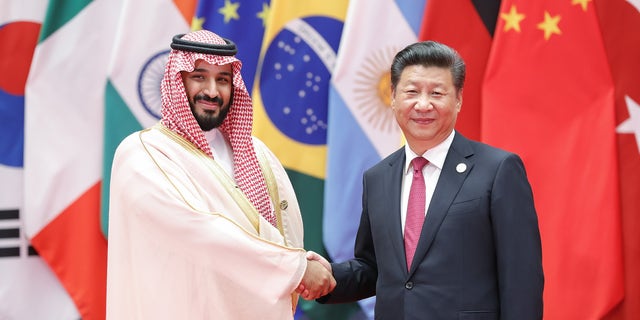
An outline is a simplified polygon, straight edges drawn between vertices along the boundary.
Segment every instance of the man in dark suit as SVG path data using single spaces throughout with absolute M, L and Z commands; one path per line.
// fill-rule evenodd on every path
M 396 55 L 391 66 L 392 109 L 408 144 L 365 172 L 363 180 L 363 208 L 352 260 L 330 264 L 337 283 L 335 291 L 317 300 L 322 303 L 337 303 L 350 302 L 376 295 L 375 319 L 542 319 L 542 297 L 544 280 L 541 259 L 541 243 L 532 192 L 523 163 L 517 155 L 465 138 L 453 129 L 461 106 L 466 66 L 455 50 L 436 42 L 428 41 L 411 44 Z M 427 163 L 423 167 L 413 168 L 416 161 Z

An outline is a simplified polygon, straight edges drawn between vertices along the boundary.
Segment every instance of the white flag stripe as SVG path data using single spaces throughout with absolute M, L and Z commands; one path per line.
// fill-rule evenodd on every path
M 417 36 L 406 21 L 394 1 L 388 1 L 384 4 L 373 6 L 362 0 L 354 0 L 350 6 L 347 18 L 347 32 L 343 34 L 336 70 L 332 79 L 333 84 L 350 109 L 359 125 L 373 144 L 381 157 L 386 156 L 398 148 L 401 142 L 401 134 L 395 123 L 387 101 L 382 100 L 377 91 L 379 82 L 387 76 L 392 59 L 395 53 L 407 45 L 417 40 Z M 382 123 L 371 122 L 373 108 L 380 108 Z M 362 104 L 362 100 L 372 96 L 377 97 L 367 103 Z M 363 90 L 368 92 L 359 95 Z M 385 20 L 377 18 L 384 16 Z
M 4 229 L 19 228 L 21 227 L 21 223 L 19 219 L 4 219 L 0 220 L 0 229 Z M 0 245 L 4 240 L 8 240 L 5 238 L 0 238 Z
M 172 37 L 179 33 L 187 32 L 189 27 L 184 18 L 171 0 L 137 1 L 126 1 L 122 14 L 121 22 L 118 27 L 115 50 L 109 68 L 109 77 L 115 87 L 142 127 L 149 127 L 159 120 L 143 106 L 139 93 L 139 78 L 144 67 L 148 67 L 143 78 L 149 78 L 148 88 L 143 88 L 143 94 L 146 89 L 151 90 L 150 94 L 157 94 L 157 111 L 159 115 L 160 97 L 160 91 L 159 87 L 161 78 L 164 73 L 164 64 L 168 55 L 157 56 L 157 61 L 150 60 L 156 55 L 169 50 Z M 145 12 L 154 12 L 153 16 L 143 18 L 139 16 Z M 154 61 L 156 68 L 149 68 Z
M 98 0 L 92 2 L 79 13 L 37 47 L 27 85 L 26 97 L 25 154 L 25 186 L 29 196 L 25 204 L 26 233 L 32 237 L 89 188 L 100 181 L 101 175 L 103 112 L 106 69 L 111 51 L 98 49 L 111 46 L 116 28 L 118 1 Z M 77 32 L 91 28 L 92 32 Z
M 22 188 L 23 184 L 23 168 L 17 168 L 0 165 L 0 176 L 2 179 L 0 182 L 0 209 L 7 208 L 18 208 L 22 206 L 22 196 L 23 192 Z
M 4 239 L 0 239 L 0 248 L 19 247 L 21 248 L 25 246 L 26 240 L 23 240 L 19 238 L 2 238 Z M 0 229 L 5 229 L 18 228 L 19 226 L 20 225 L 12 226 L 6 226 L 0 225 Z
M 2 25 L 14 21 L 23 21 L 41 23 L 47 8 L 48 1 L 29 1 L 19 0 L 21 1 L 12 0 L 7 7 L 7 2 L 2 2 L 2 10 L 0 10 L 0 25 Z
M 79 318 L 75 306 L 66 292 L 44 261 L 37 257 L 21 257 L 17 258 L 6 258 L 0 259 L 0 301 L 0 319 L 4 320 L 33 319 L 53 319 L 70 320 Z
M 336 55 L 333 50 L 333 49 L 320 33 L 317 30 L 302 19 L 295 19 L 288 22 L 285 26 L 285 28 L 301 38 L 304 43 L 308 44 L 321 60 L 330 73 L 334 70 Z

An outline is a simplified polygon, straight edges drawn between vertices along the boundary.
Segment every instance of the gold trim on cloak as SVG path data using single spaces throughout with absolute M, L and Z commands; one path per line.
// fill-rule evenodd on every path
M 274 210 L 276 216 L 277 228 L 285 240 L 285 244 L 287 244 L 287 241 L 283 226 L 282 217 L 282 213 L 280 204 L 280 200 L 277 182 L 274 174 L 262 146 L 254 148 L 259 152 L 256 152 L 263 175 L 264 176 L 267 188 Z
M 156 129 L 180 145 L 195 156 L 198 159 L 214 174 L 241 209 L 259 235 L 259 225 L 260 214 L 235 182 L 216 161 L 183 137 L 158 122 L 155 126 L 140 131 L 139 138 L 146 152 L 148 153 L 152 160 L 171 184 L 177 191 L 188 206 L 195 211 L 201 211 L 193 206 L 186 198 L 164 171 L 147 148 L 146 144 L 142 139 L 142 134 L 151 130 Z M 284 230 L 282 216 L 282 210 L 286 209 L 287 203 L 285 199 L 281 204 L 276 179 L 262 146 L 255 147 L 258 159 L 276 217 L 277 225 L 278 230 L 283 237 L 285 247 L 290 248 Z M 292 313 L 296 310 L 299 294 L 295 292 L 291 293 L 292 305 Z
M 257 152 L 256 152 L 267 186 L 275 213 L 276 214 L 277 228 L 282 235 L 286 246 L 288 246 L 287 239 L 284 230 L 282 216 L 282 210 L 286 210 L 287 204 L 286 199 L 281 204 L 276 179 L 270 166 L 264 150 L 260 147 L 256 147 Z M 299 294 L 295 291 L 291 294 L 292 306 L 292 312 L 295 313 L 299 299 Z
M 224 188 L 239 206 L 258 234 L 260 234 L 259 225 L 260 214 L 233 179 L 224 170 L 217 161 L 216 161 L 183 137 L 159 123 L 151 129 L 156 129 L 183 147 L 197 158 L 204 165 L 211 171 Z

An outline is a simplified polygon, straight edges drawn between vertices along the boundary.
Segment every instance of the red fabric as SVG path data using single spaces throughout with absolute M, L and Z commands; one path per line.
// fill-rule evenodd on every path
M 31 239 L 32 244 L 44 261 L 48 263 L 73 300 L 83 320 L 100 320 L 105 319 L 106 293 L 107 242 L 102 234 L 99 219 L 100 183 L 97 183 L 64 210 Z
M 637 319 L 640 314 L 640 237 L 637 232 L 640 228 L 640 107 L 636 106 L 640 103 L 640 32 L 640 8 L 632 6 L 630 2 L 623 0 L 596 0 L 595 4 L 599 19 L 605 48 L 615 85 L 615 101 L 619 168 L 618 169 L 620 179 L 623 229 L 623 245 L 625 273 L 625 297 L 621 306 L 609 315 L 606 319 Z
M 615 128 L 617 124 L 614 105 L 614 89 L 593 2 L 543 0 L 537 1 L 507 0 L 502 2 L 483 89 L 482 134 L 486 142 L 520 154 L 524 160 L 532 186 L 541 230 L 545 279 L 544 302 L 545 319 L 600 319 L 621 301 L 624 291 L 622 264 L 618 166 Z M 506 29 L 505 15 L 514 10 L 525 17 L 518 24 L 520 31 L 515 28 Z M 546 15 L 549 25 L 556 24 L 557 30 L 550 28 L 546 34 L 541 28 Z
M 470 139 L 481 140 L 481 87 L 487 60 L 491 46 L 491 36 L 470 0 L 428 0 L 426 7 L 419 39 L 424 40 L 434 40 L 448 45 L 456 49 L 464 60 L 467 68 L 467 72 L 463 96 L 462 108 L 456 123 L 455 129 Z
M 422 172 L 423 168 L 428 162 L 424 157 L 416 157 L 411 162 L 413 170 L 413 177 L 408 199 L 404 236 L 405 250 L 407 265 L 407 269 L 410 269 L 411 263 L 413 259 L 417 245 L 425 219 L 426 207 L 426 190 L 425 183 Z
M 217 65 L 232 64 L 233 76 L 233 102 L 226 119 L 219 128 L 221 132 L 228 135 L 233 152 L 234 172 L 235 178 L 240 188 L 262 216 L 276 227 L 276 218 L 270 202 L 265 180 L 262 174 L 254 148 L 251 135 L 253 120 L 253 110 L 252 101 L 246 88 L 240 72 L 242 63 L 234 56 L 223 56 L 175 50 L 171 50 L 161 87 L 162 99 L 162 123 L 171 130 L 176 132 L 192 143 L 212 158 L 210 147 L 190 108 L 180 72 L 185 71 L 190 72 L 194 70 L 196 60 L 202 59 L 208 63 Z M 201 30 L 184 35 L 183 39 L 197 42 L 213 44 L 226 44 L 222 38 L 208 30 Z

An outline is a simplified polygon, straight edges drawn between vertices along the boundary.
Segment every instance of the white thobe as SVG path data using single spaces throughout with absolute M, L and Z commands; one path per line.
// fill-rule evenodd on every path
M 273 204 L 278 212 L 279 229 L 274 227 L 257 213 L 237 187 L 224 186 L 226 173 L 212 159 L 185 140 L 157 124 L 154 128 L 132 134 L 121 143 L 115 154 L 111 178 L 109 220 L 107 288 L 107 319 L 292 319 L 297 296 L 294 292 L 306 269 L 302 221 L 297 200 L 284 168 L 262 142 L 254 138 L 255 149 L 266 159 L 276 185 L 278 202 Z

